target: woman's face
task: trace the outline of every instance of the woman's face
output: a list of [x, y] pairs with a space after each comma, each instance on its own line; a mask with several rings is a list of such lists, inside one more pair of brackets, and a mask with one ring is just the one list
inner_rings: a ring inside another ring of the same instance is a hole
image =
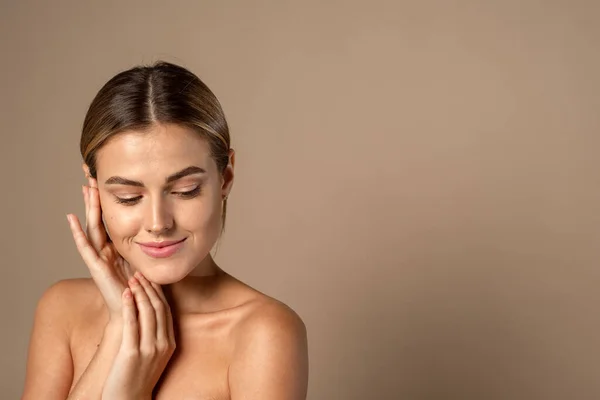
[[207, 256], [218, 238], [221, 228], [222, 201], [232, 188], [234, 155], [231, 150], [229, 164], [224, 174], [219, 173], [207, 142], [190, 129], [175, 124], [158, 124], [142, 132], [128, 131], [114, 137], [98, 151], [96, 159], [97, 179], [103, 216], [107, 230], [118, 252], [134, 269], [138, 270], [150, 280], [159, 284], [167, 284], [177, 282], [192, 272]]

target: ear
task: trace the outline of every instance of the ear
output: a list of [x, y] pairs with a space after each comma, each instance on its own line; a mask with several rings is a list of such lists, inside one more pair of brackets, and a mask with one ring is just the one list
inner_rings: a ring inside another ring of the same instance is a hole
[[91, 177], [90, 172], [90, 170], [86, 163], [84, 163], [86, 162], [82, 163], [82, 168], [86, 178], [87, 178]]
[[97, 182], [97, 180], [91, 176], [89, 168], [87, 165], [88, 164], [83, 163], [82, 166], [83, 171], [88, 181], [89, 186], [92, 187], [98, 187]]
[[228, 164], [223, 172], [222, 177], [222, 198], [228, 197], [231, 191], [233, 185], [234, 177], [235, 155], [235, 151], [231, 148], [228, 155], [229, 159]]

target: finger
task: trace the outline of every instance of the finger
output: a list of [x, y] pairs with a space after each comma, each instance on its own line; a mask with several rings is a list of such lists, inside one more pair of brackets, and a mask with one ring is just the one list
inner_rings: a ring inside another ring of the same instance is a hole
[[97, 264], [99, 260], [99, 256], [95, 250], [89, 242], [87, 237], [83, 231], [80, 223], [77, 216], [68, 213], [67, 217], [72, 234], [78, 250], [81, 256], [88, 267], [92, 273], [94, 273], [93, 269], [97, 268]]
[[167, 333], [171, 344], [175, 346], [175, 342], [174, 327], [172, 313], [170, 306], [164, 293], [160, 285], [153, 282], [150, 282], [151, 285], [155, 290], [158, 295], [166, 306], [167, 329]]
[[139, 329], [135, 305], [132, 293], [130, 289], [126, 288], [122, 295], [122, 309], [123, 327], [122, 348], [139, 349]]
[[118, 296], [118, 292], [114, 294], [114, 287], [115, 283], [114, 274], [101, 259], [98, 253], [92, 246], [82, 229], [78, 217], [72, 214], [68, 214], [67, 217], [71, 231], [79, 253], [89, 270], [96, 284], [102, 293], [105, 299], [109, 296]]
[[79, 219], [74, 214], [68, 214], [67, 217], [72, 234], [78, 251], [90, 272], [93, 280], [100, 292], [111, 312], [118, 310], [120, 300], [120, 296], [125, 285], [118, 278], [113, 270], [101, 257], [99, 253], [91, 244], [88, 238], [81, 227]]
[[88, 189], [89, 196], [88, 229], [88, 236], [92, 245], [93, 245], [96, 250], [101, 250], [106, 242], [106, 232], [102, 220], [98, 189], [94, 187]]
[[86, 210], [86, 232], [89, 237], [89, 232], [87, 229], [87, 225], [89, 220], [89, 216], [90, 196], [90, 188], [92, 187], [96, 187], [97, 189], [97, 184], [90, 175], [86, 175], [88, 180], [88, 184], [85, 188], [86, 202], [87, 209]]
[[168, 330], [167, 309], [166, 311], [167, 306], [159, 296], [154, 288], [142, 274], [138, 272], [135, 276], [143, 287], [155, 311], [156, 319], [156, 337], [159, 344], [161, 342], [167, 345], [169, 342]]
[[115, 272], [119, 278], [122, 282], [127, 282], [132, 276], [132, 274], [128, 274], [127, 269], [127, 263], [118, 252], [114, 246], [115, 245], [110, 245], [117, 256], [115, 262], [115, 267], [116, 265]]
[[82, 192], [84, 200], [85, 207], [86, 225], [86, 234], [88, 231], [88, 226], [87, 226], [89, 219], [89, 194], [88, 187], [84, 185], [82, 185]]
[[150, 285], [154, 288], [157, 294], [165, 304], [169, 304], [163, 291], [161, 286], [153, 282], [150, 282], [149, 280]]
[[148, 351], [151, 349], [155, 348], [156, 334], [156, 314], [144, 289], [136, 278], [134, 276], [129, 282], [129, 286], [133, 292], [138, 313], [138, 319], [140, 326], [140, 349]]

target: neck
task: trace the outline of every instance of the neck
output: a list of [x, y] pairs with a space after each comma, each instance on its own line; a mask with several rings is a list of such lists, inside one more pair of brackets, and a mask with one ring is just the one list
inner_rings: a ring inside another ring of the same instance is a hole
[[168, 301], [174, 316], [180, 316], [186, 314], [192, 314], [205, 312], [211, 308], [209, 301], [214, 295], [217, 288], [223, 277], [227, 275], [215, 262], [209, 253], [203, 261], [189, 274], [183, 279], [175, 283], [163, 286], [163, 290]]

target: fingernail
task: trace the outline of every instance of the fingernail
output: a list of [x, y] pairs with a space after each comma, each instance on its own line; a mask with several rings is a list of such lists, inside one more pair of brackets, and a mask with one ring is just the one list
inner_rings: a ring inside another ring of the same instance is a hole
[[126, 288], [124, 292], [124, 297], [128, 299], [130, 299], [132, 296], [131, 290], [128, 288]]
[[132, 277], [129, 281], [130, 284], [133, 285], [137, 285], [139, 284], [138, 280], [134, 277]]
[[67, 214], [66, 217], [69, 223], [71, 223], [71, 218], [70, 214]]

